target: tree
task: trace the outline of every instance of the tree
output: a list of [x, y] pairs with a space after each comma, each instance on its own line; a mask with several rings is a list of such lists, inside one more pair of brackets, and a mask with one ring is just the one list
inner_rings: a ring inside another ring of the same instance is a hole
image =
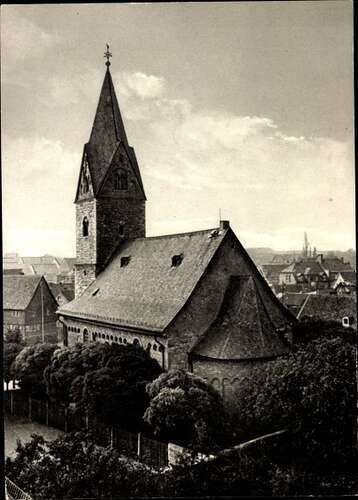
[[44, 369], [50, 364], [53, 353], [58, 347], [53, 344], [37, 344], [26, 347], [17, 355], [13, 365], [13, 369], [14, 375], [18, 382], [21, 389], [35, 397], [44, 397], [46, 394], [46, 387], [44, 379]]
[[14, 378], [13, 368], [13, 364], [17, 356], [23, 348], [20, 344], [16, 343], [4, 342], [3, 359], [3, 376], [6, 383], [7, 383]]
[[84, 409], [98, 420], [111, 424], [119, 424], [124, 427], [136, 429], [142, 425], [142, 416], [149, 402], [145, 389], [147, 383], [152, 381], [162, 372], [156, 360], [152, 359], [141, 347], [132, 345], [105, 344], [96, 343], [92, 344], [78, 345], [71, 348], [66, 348], [55, 353], [51, 365], [45, 370], [45, 376], [49, 397], [65, 404], [75, 403], [77, 407]]
[[132, 461], [124, 457], [116, 450], [96, 446], [90, 436], [82, 433], [71, 433], [59, 438], [51, 442], [46, 440], [41, 436], [33, 435], [32, 440], [24, 445], [19, 441], [16, 451], [16, 457], [6, 459], [6, 475], [25, 491], [38, 500], [54, 498], [113, 498], [132, 497], [148, 495], [154, 489], [155, 475], [150, 468], [138, 462]]
[[338, 337], [347, 342], [355, 346], [357, 341], [356, 334], [353, 328], [346, 328], [335, 321], [331, 321], [318, 319], [308, 319], [295, 323], [292, 330], [293, 340], [293, 344], [302, 346], [306, 345], [314, 340], [321, 339], [333, 339]]
[[17, 328], [15, 329], [9, 329], [5, 332], [4, 337], [4, 342], [9, 343], [13, 343], [18, 344], [22, 346], [26, 346], [23, 340], [22, 335], [19, 329]]
[[354, 437], [356, 388], [355, 371], [355, 348], [347, 342], [339, 338], [314, 340], [307, 345], [299, 347], [297, 351], [269, 363], [264, 367], [258, 367], [251, 372], [250, 377], [241, 381], [237, 398], [237, 404], [240, 411], [239, 418], [243, 427], [255, 429], [258, 435], [281, 429], [288, 429], [293, 432], [295, 446], [304, 457], [317, 467], [333, 460], [333, 456], [342, 456]]
[[163, 374], [146, 387], [150, 398], [150, 404], [145, 413], [144, 419], [152, 428], [155, 435], [165, 440], [206, 451], [214, 449], [225, 442], [227, 417], [220, 394], [208, 383], [204, 379], [182, 370], [177, 370]]

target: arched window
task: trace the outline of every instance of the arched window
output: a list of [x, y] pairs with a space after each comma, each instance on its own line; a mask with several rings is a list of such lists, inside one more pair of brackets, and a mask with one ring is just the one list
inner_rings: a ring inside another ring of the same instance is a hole
[[149, 354], [150, 353], [151, 347], [151, 343], [148, 343], [146, 350]]
[[88, 342], [89, 338], [89, 334], [87, 329], [85, 328], [83, 331], [83, 342]]
[[123, 222], [122, 221], [119, 225], [119, 235], [122, 236], [124, 235], [124, 226], [125, 226]]
[[85, 216], [82, 222], [82, 235], [85, 237], [89, 236], [88, 235], [89, 222], [87, 217]]
[[123, 170], [118, 170], [120, 171], [116, 172], [115, 181], [115, 189], [118, 190], [127, 190], [128, 188], [128, 176], [127, 172]]
[[139, 341], [136, 337], [133, 341], [133, 345], [137, 347], [139, 347]]

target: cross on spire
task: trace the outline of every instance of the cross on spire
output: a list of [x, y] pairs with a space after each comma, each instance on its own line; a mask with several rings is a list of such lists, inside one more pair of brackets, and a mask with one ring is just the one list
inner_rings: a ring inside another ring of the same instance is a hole
[[107, 69], [110, 65], [111, 64], [109, 60], [110, 58], [111, 56], [112, 58], [112, 54], [113, 53], [109, 52], [109, 45], [108, 43], [106, 44], [107, 50], [104, 54], [104, 57], [108, 58], [107, 59], [106, 63], [105, 63], [107, 67]]

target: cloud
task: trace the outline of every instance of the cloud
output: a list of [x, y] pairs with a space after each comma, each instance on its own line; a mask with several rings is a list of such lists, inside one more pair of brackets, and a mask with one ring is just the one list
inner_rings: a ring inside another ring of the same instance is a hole
[[165, 89], [165, 80], [163, 77], [159, 77], [152, 75], [147, 75], [141, 72], [136, 72], [132, 73], [126, 72], [120, 72], [115, 75], [115, 79], [119, 85], [121, 95], [127, 97], [133, 97], [145, 99], [158, 97], [162, 95]]
[[10, 66], [8, 61], [17, 62], [24, 61], [34, 56], [40, 57], [45, 51], [55, 43], [58, 39], [57, 35], [44, 30], [29, 20], [22, 16], [11, 6], [2, 5], [2, 34], [1, 38], [2, 46], [2, 54], [6, 55], [6, 59], [3, 63], [3, 70]]
[[[209, 109], [196, 109], [186, 98], [170, 99], [167, 83], [162, 77], [136, 72], [115, 74], [114, 82], [131, 144], [135, 147], [147, 195], [147, 234], [175, 233], [218, 226], [219, 207], [223, 218], [228, 219], [245, 246], [270, 246], [278, 249], [301, 248], [302, 232], [308, 230], [313, 245], [321, 249], [355, 247], [353, 151], [349, 143], [324, 137], [308, 137], [288, 135], [268, 116], [246, 116]], [[76, 145], [76, 155], [59, 141], [42, 138], [29, 139], [4, 137], [3, 142], [3, 196], [4, 248], [15, 251], [14, 243], [18, 239], [19, 247], [28, 241], [29, 248], [40, 241], [44, 252], [50, 252], [57, 239], [59, 253], [74, 254], [74, 210], [73, 203], [83, 143]], [[94, 108], [103, 75], [96, 72], [83, 75], [83, 79], [54, 79], [48, 82], [55, 101], [72, 103], [83, 102], [83, 97]], [[63, 251], [70, 243], [72, 250]]]
[[[141, 100], [128, 98], [122, 108], [125, 118], [132, 122], [135, 138], [134, 144], [143, 161], [142, 168], [149, 197], [156, 201], [149, 203], [148, 214], [159, 220], [169, 209], [167, 232], [187, 230], [191, 223], [194, 209], [197, 220], [208, 220], [208, 212], [216, 225], [219, 207], [224, 210], [234, 226], [250, 237], [246, 244], [265, 246], [265, 241], [271, 246], [283, 248], [294, 241], [301, 241], [301, 230], [294, 230], [299, 227], [310, 229], [318, 245], [331, 247], [354, 246], [354, 173], [351, 146], [345, 142], [323, 137], [288, 136], [269, 116], [241, 116], [209, 109], [196, 111], [186, 99], [169, 100], [164, 90], [159, 96]], [[150, 224], [151, 231], [163, 231], [163, 221]], [[141, 130], [143, 119], [146, 123], [145, 135]], [[297, 239], [292, 237], [292, 231], [297, 235]]]
[[[3, 166], [2, 173], [3, 195], [2, 199], [4, 236], [3, 240], [5, 251], [22, 247], [24, 254], [30, 253], [34, 247], [38, 248], [42, 245], [41, 253], [49, 251], [57, 246], [59, 252], [65, 249], [67, 244], [67, 254], [74, 250], [74, 239], [75, 235], [73, 203], [80, 161], [80, 151], [76, 154], [66, 151], [60, 141], [52, 141], [42, 138], [33, 140], [24, 138], [16, 139], [3, 136]], [[71, 241], [70, 251], [67, 243]]]

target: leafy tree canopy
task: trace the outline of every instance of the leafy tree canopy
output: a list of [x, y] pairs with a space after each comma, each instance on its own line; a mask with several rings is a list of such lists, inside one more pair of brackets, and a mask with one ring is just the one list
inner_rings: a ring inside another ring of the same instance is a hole
[[13, 368], [13, 364], [17, 356], [23, 348], [21, 344], [17, 343], [9, 342], [4, 342], [3, 353], [3, 375], [5, 382], [9, 382], [14, 377]]
[[338, 322], [318, 319], [308, 319], [297, 322], [293, 327], [292, 331], [294, 344], [299, 345], [306, 345], [311, 342], [320, 338], [333, 339], [338, 337], [353, 345], [356, 345], [357, 339], [357, 334], [353, 328], [346, 328], [341, 325]]
[[143, 414], [149, 402], [145, 389], [146, 385], [161, 373], [161, 369], [157, 361], [153, 359], [139, 346], [127, 345], [92, 343], [94, 344], [78, 344], [74, 347], [61, 349], [54, 354], [51, 364], [45, 371], [45, 377], [49, 396], [54, 399], [65, 404], [75, 403], [77, 407], [85, 409], [92, 415], [106, 422], [134, 428], [141, 426]]
[[53, 354], [58, 347], [53, 344], [40, 343], [31, 346], [25, 347], [17, 356], [13, 364], [13, 372], [16, 379], [19, 383], [20, 388], [27, 392], [35, 397], [43, 397], [46, 393], [46, 387], [43, 375], [45, 369], [50, 363]]
[[340, 338], [316, 340], [286, 356], [254, 369], [251, 373], [250, 378], [242, 379], [237, 396], [237, 404], [240, 410], [239, 417], [242, 427], [254, 429], [257, 435], [281, 429], [289, 429], [294, 433], [297, 446], [307, 458], [319, 457], [318, 464], [335, 453], [341, 453], [345, 446], [354, 440], [356, 387], [355, 372], [355, 348]]
[[217, 446], [223, 445], [225, 441], [227, 428], [226, 427], [227, 417], [220, 394], [208, 383], [204, 379], [182, 370], [176, 370], [163, 374], [146, 387], [150, 398], [150, 404], [145, 413], [144, 420], [152, 427], [154, 434], [162, 439], [194, 448], [198, 448], [203, 451], [213, 449]]
[[120, 455], [119, 451], [106, 448], [98, 448], [89, 437], [81, 433], [75, 433], [66, 435], [51, 442], [44, 440], [42, 436], [33, 435], [32, 440], [24, 445], [19, 441], [15, 457], [6, 460], [6, 475], [25, 491], [38, 500], [56, 498], [116, 498], [144, 496], [150, 491], [151, 479], [153, 474], [148, 467], [138, 462], [131, 461]]
[[4, 337], [4, 342], [9, 343], [13, 343], [18, 344], [22, 346], [26, 345], [25, 344], [23, 340], [22, 335], [19, 329], [17, 328], [15, 329], [9, 329], [5, 332]]

